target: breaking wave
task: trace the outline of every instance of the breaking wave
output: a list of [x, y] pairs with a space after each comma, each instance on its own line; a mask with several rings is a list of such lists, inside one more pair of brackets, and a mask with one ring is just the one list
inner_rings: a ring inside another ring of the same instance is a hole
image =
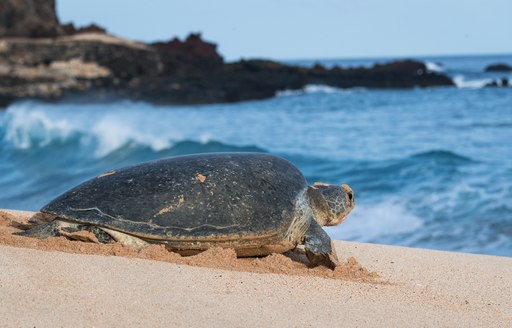
[[428, 71], [432, 72], [441, 73], [445, 71], [444, 67], [440, 64], [432, 62], [426, 61], [428, 62], [425, 62], [426, 67]]
[[18, 104], [9, 108], [0, 124], [0, 134], [3, 144], [18, 150], [43, 149], [51, 152], [53, 148], [60, 148], [64, 146], [74, 147], [77, 152], [81, 148], [84, 152], [92, 153], [94, 158], [102, 158], [114, 153], [125, 152], [129, 150], [135, 151], [146, 149], [156, 153], [180, 153], [223, 151], [264, 151], [264, 149], [250, 145], [231, 145], [214, 139], [207, 133], [202, 134], [190, 133], [194, 138], [170, 129], [166, 129], [161, 132], [145, 125], [143, 121], [136, 118], [121, 118], [114, 113], [79, 118], [81, 113], [74, 113], [77, 117], [61, 115], [22, 104]]
[[339, 88], [334, 87], [325, 85], [310, 84], [305, 86], [301, 89], [297, 90], [286, 90], [278, 91], [276, 94], [277, 97], [281, 97], [294, 96], [308, 94], [324, 94], [343, 93], [347, 93], [352, 91]]
[[488, 78], [485, 78], [468, 80], [465, 76], [461, 75], [456, 75], [452, 78], [454, 83], [458, 88], [462, 88], [477, 89], [485, 87], [488, 83], [492, 82], [492, 79]]
[[419, 229], [423, 226], [423, 220], [410, 212], [397, 199], [388, 199], [387, 201], [376, 203], [378, 204], [358, 204], [350, 215], [349, 219], [341, 225], [337, 227], [330, 227], [326, 228], [329, 234], [336, 239], [351, 240], [356, 240], [366, 242], [376, 242], [384, 237], [395, 237], [402, 235], [410, 234]]

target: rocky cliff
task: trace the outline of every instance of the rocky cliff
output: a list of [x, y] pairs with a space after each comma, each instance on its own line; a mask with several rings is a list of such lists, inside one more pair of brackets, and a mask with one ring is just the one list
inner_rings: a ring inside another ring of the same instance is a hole
[[63, 32], [56, 15], [55, 8], [55, 0], [0, 0], [0, 37], [54, 37], [62, 34]]

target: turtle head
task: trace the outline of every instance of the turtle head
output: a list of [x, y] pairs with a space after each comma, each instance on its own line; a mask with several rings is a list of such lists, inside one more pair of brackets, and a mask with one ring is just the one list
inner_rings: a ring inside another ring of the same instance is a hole
[[308, 195], [310, 204], [317, 222], [322, 226], [334, 226], [340, 224], [346, 217], [354, 207], [354, 194], [351, 188], [347, 184], [335, 185], [315, 182], [312, 186], [308, 186]]

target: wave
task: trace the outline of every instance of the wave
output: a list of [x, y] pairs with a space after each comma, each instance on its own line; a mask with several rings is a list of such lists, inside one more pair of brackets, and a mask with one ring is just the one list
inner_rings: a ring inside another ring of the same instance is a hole
[[512, 127], [512, 122], [510, 121], [504, 121], [506, 122], [488, 123], [482, 122], [470, 124], [469, 127], [480, 128], [508, 128]]
[[436, 63], [427, 61], [424, 63], [427, 69], [427, 71], [432, 72], [440, 73], [445, 71], [444, 67], [440, 63]]
[[305, 86], [301, 89], [297, 90], [284, 90], [276, 92], [276, 97], [284, 97], [301, 95], [308, 94], [327, 94], [344, 93], [348, 93], [352, 91], [339, 88], [334, 87], [325, 85], [310, 84]]
[[186, 140], [175, 143], [169, 150], [177, 154], [200, 153], [211, 152], [268, 152], [264, 149], [254, 145], [240, 146], [228, 144], [213, 140], [210, 140], [206, 142], [199, 142]]
[[51, 119], [42, 112], [38, 111], [29, 112], [21, 111], [16, 112], [8, 110], [7, 115], [2, 123], [3, 139], [7, 142], [12, 144], [19, 149], [28, 149], [34, 147], [43, 147], [55, 141], [63, 141], [69, 139], [73, 132], [73, 127], [64, 120], [57, 120]]
[[488, 78], [471, 80], [467, 80], [465, 76], [461, 75], [454, 75], [453, 80], [454, 84], [459, 88], [463, 88], [476, 89], [485, 87], [487, 84], [492, 82], [492, 79]]
[[[40, 154], [37, 150], [51, 151], [53, 149], [67, 150], [75, 153], [91, 154], [96, 158], [139, 152], [166, 153], [173, 155], [201, 152], [237, 151], [244, 152], [265, 152], [265, 149], [252, 145], [236, 145], [212, 139], [209, 134], [198, 134], [193, 138], [170, 131], [161, 132], [137, 125], [137, 121], [133, 122], [121, 119], [116, 113], [93, 117], [90, 124], [79, 117], [59, 118], [58, 114], [46, 112], [36, 108], [28, 108], [21, 106], [9, 107], [0, 123], [0, 136], [3, 145], [15, 150], [22, 151], [30, 150]], [[92, 112], [90, 116], [95, 116]]]
[[358, 204], [344, 223], [337, 227], [326, 227], [327, 232], [335, 239], [354, 240], [365, 242], [374, 242], [385, 236], [393, 236], [412, 233], [423, 226], [423, 220], [408, 211], [405, 206], [397, 199], [389, 198], [388, 200], [373, 204]]
[[16, 149], [25, 150], [33, 148], [48, 148], [62, 143], [77, 142], [81, 147], [94, 148], [95, 157], [102, 157], [126, 145], [140, 144], [149, 146], [154, 152], [169, 148], [173, 145], [170, 140], [143, 134], [122, 123], [117, 119], [106, 117], [95, 122], [92, 126], [68, 119], [57, 119], [40, 110], [29, 110], [22, 107], [12, 111], [10, 107], [2, 125], [4, 142], [10, 145]]
[[443, 160], [447, 160], [459, 162], [470, 162], [474, 161], [470, 158], [447, 150], [431, 150], [412, 155], [408, 158], [415, 159], [428, 159]]
[[382, 175], [387, 176], [394, 174], [401, 174], [404, 170], [412, 168], [422, 169], [426, 163], [429, 163], [429, 167], [432, 169], [439, 165], [443, 166], [447, 165], [457, 166], [469, 163], [477, 162], [471, 158], [446, 150], [429, 150], [400, 158], [379, 160], [375, 161], [361, 160], [346, 162], [342, 165], [347, 168], [344, 174], [351, 175], [356, 175], [363, 174], [367, 176], [370, 174], [373, 176], [378, 177]]

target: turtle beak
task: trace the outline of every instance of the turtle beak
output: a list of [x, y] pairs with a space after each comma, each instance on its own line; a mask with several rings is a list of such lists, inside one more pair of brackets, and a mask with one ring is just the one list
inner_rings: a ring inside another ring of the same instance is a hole
[[355, 204], [355, 196], [353, 191], [348, 185], [344, 184], [340, 186], [346, 191], [347, 203], [349, 206], [350, 210], [352, 210], [354, 208]]

